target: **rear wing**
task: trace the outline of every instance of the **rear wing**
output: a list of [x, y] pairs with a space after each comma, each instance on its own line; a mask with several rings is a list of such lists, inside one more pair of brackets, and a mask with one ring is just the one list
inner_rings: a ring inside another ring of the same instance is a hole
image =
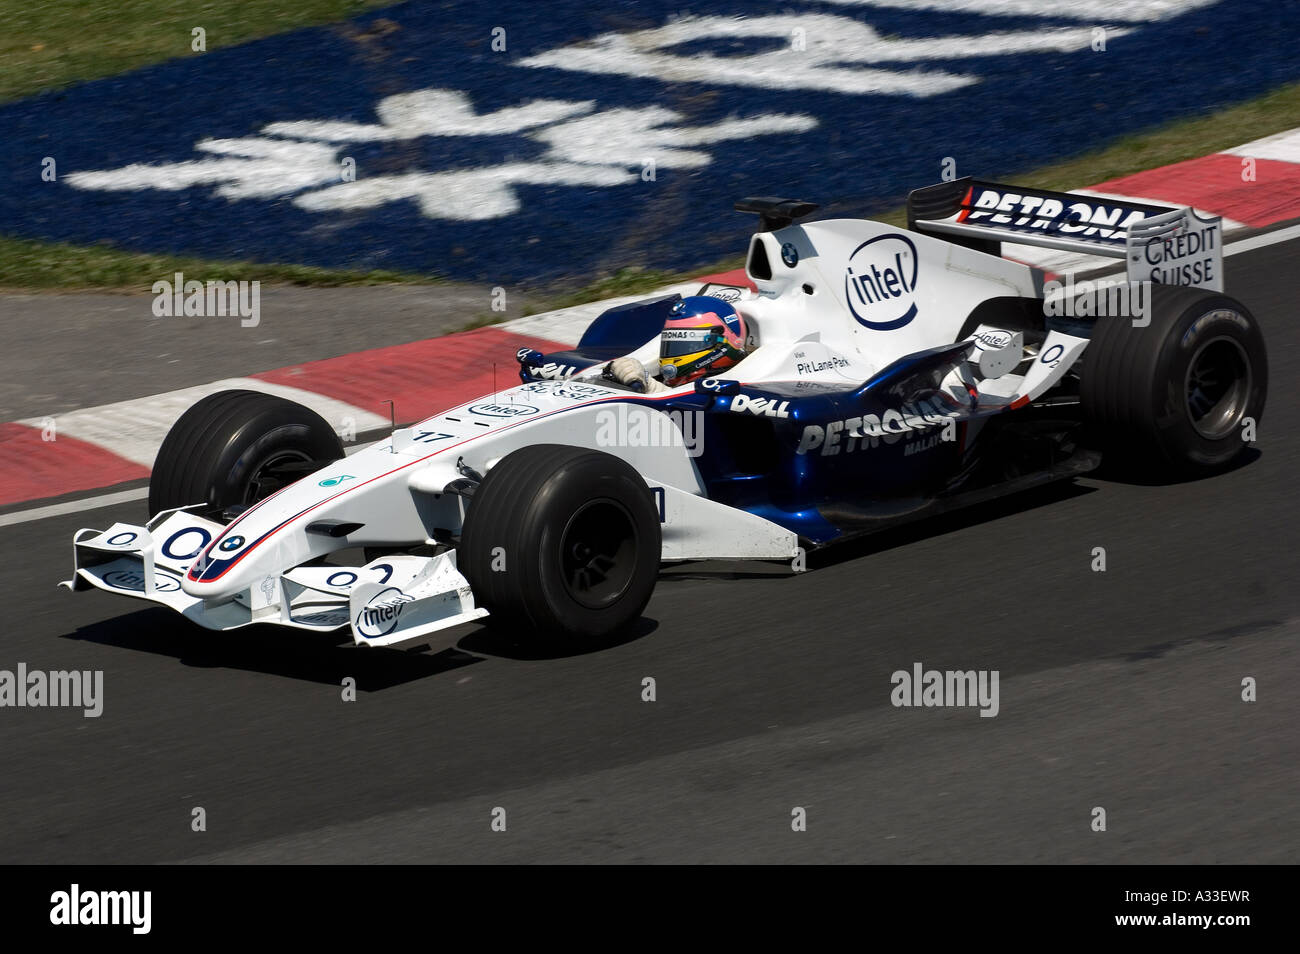
[[1222, 225], [1220, 217], [1204, 218], [1191, 209], [1074, 193], [1029, 189], [965, 177], [912, 191], [907, 200], [908, 225], [911, 230], [940, 237], [998, 255], [1002, 241], [1125, 260], [1129, 280], [1223, 290]]

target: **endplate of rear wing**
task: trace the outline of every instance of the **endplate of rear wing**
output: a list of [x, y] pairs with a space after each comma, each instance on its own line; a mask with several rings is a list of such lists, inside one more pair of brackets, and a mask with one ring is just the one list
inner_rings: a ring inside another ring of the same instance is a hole
[[1222, 246], [1222, 218], [1204, 217], [1192, 209], [1074, 193], [1031, 189], [966, 177], [912, 191], [907, 200], [909, 228], [999, 254], [1002, 241], [1125, 260], [1129, 280], [1223, 290]]

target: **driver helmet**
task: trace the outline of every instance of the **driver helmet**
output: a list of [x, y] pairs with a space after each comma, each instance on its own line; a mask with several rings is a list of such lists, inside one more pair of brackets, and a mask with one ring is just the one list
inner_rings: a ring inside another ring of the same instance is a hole
[[660, 375], [665, 383], [673, 387], [731, 368], [746, 356], [749, 336], [746, 322], [730, 303], [712, 296], [688, 296], [674, 304], [661, 336], [660, 359]]

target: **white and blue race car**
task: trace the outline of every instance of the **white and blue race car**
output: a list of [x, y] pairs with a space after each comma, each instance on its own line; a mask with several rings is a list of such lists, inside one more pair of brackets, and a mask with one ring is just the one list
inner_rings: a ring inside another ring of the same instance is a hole
[[[736, 208], [762, 216], [746, 258], [750, 287], [706, 286], [700, 293], [725, 298], [744, 314], [756, 346], [728, 372], [650, 395], [619, 385], [603, 372], [620, 355], [652, 362], [676, 295], [615, 307], [596, 318], [574, 350], [556, 354], [519, 353], [521, 384], [429, 417], [349, 456], [328, 423], [307, 408], [261, 393], [231, 390], [204, 398], [177, 421], [160, 449], [150, 483], [148, 524], [77, 532], [72, 589], [96, 588], [161, 603], [207, 628], [224, 630], [262, 622], [325, 632], [348, 626], [357, 644], [386, 645], [418, 639], [483, 616], [522, 635], [597, 642], [641, 615], [663, 562], [706, 559], [794, 560], [803, 550], [1092, 469], [1100, 463], [1183, 476], [1228, 467], [1246, 454], [1264, 407], [1268, 367], [1260, 329], [1245, 305], [1223, 294], [1221, 224], [1196, 212], [963, 179], [912, 192], [907, 229], [867, 220], [798, 221], [817, 207], [779, 198], [744, 199]], [[1074, 286], [1064, 298], [1044, 272], [1001, 256], [1004, 241], [1125, 259], [1128, 282]]]

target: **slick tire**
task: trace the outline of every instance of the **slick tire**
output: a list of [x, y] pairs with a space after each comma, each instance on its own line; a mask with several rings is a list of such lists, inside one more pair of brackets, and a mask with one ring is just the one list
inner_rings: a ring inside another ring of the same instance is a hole
[[1093, 443], [1103, 451], [1103, 466], [1110, 471], [1148, 478], [1193, 477], [1227, 467], [1244, 454], [1260, 421], [1266, 399], [1268, 371], [1265, 344], [1256, 319], [1243, 304], [1223, 294], [1202, 289], [1152, 285], [1147, 311], [1151, 323], [1136, 328], [1130, 318], [1100, 318], [1086, 349], [1080, 383], [1082, 409]]
[[168, 509], [203, 503], [219, 514], [233, 507], [249, 506], [304, 475], [345, 456], [341, 442], [329, 424], [311, 409], [272, 395], [246, 390], [229, 390], [210, 395], [197, 402], [176, 421], [159, 449], [149, 484], [149, 509], [151, 516]]
[[479, 605], [488, 609], [496, 628], [570, 647], [596, 644], [638, 619], [655, 587], [661, 556], [661, 533], [658, 509], [644, 479], [626, 462], [603, 452], [561, 445], [534, 445], [514, 451], [491, 468], [471, 499], [459, 543], [457, 561]]

